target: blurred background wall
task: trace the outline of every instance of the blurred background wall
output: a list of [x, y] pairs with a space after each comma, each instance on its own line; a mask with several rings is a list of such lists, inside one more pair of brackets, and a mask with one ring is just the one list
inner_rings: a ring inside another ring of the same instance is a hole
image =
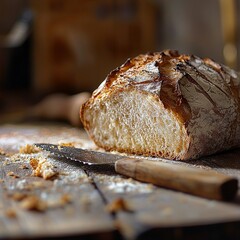
[[[219, 62], [225, 63], [238, 70], [239, 57], [236, 53], [239, 48], [239, 14], [240, 10], [239, 1], [229, 0], [203, 0], [199, 1], [185, 0], [90, 0], [86, 1], [76, 0], [0, 0], [0, 107], [4, 108], [11, 98], [13, 105], [55, 92], [61, 92], [73, 94], [83, 91], [93, 91], [103, 80], [110, 71], [124, 62], [127, 58], [151, 51], [160, 51], [164, 49], [176, 49], [183, 53], [193, 54], [203, 57], [209, 57]], [[18, 95], [20, 100], [13, 102]], [[225, 58], [230, 54], [230, 61]]]

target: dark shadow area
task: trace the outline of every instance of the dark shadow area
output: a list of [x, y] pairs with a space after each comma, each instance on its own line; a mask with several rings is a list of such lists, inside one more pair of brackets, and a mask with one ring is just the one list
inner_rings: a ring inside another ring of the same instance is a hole
[[160, 239], [182, 240], [203, 240], [201, 239], [208, 240], [212, 239], [217, 240], [225, 240], [227, 239], [236, 240], [240, 239], [240, 222], [228, 222], [230, 223], [225, 223], [211, 224], [199, 226], [182, 227], [162, 228], [154, 228], [144, 232], [136, 239], [141, 240], [156, 240], [162, 238]]

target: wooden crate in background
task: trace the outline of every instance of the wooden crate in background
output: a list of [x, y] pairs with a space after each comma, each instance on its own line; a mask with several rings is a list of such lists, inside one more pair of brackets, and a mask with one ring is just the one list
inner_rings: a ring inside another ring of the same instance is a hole
[[90, 0], [86, 1], [72, 0], [33, 0], [32, 7], [35, 14], [34, 31], [34, 67], [33, 71], [34, 79], [34, 89], [40, 93], [47, 93], [60, 91], [65, 92], [74, 93], [82, 91], [92, 91], [101, 83], [110, 71], [124, 62], [128, 57], [132, 57], [138, 54], [150, 51], [154, 51], [156, 46], [156, 9], [152, 0]]

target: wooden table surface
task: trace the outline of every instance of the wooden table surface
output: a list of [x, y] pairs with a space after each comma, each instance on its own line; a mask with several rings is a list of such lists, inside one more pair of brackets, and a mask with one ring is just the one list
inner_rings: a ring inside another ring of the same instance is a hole
[[[46, 152], [30, 153], [20, 153], [19, 149], [27, 145], [39, 142], [52, 143], [74, 143], [76, 147], [80, 147], [92, 149], [98, 149], [88, 138], [84, 130], [57, 123], [28, 123], [24, 124], [5, 124], [0, 126], [0, 216], [0, 239], [47, 239], [51, 238], [62, 239], [71, 237], [71, 239], [193, 239], [240, 239], [240, 193], [233, 202], [223, 202], [205, 199], [139, 182], [116, 174], [112, 168], [83, 168], [80, 164], [64, 159], [55, 158]], [[203, 168], [212, 169], [240, 178], [240, 150], [234, 150], [186, 163], [156, 159], [173, 164], [190, 165]], [[58, 174], [55, 178], [47, 180], [32, 175], [33, 171], [29, 163], [32, 158], [46, 158], [54, 167]], [[34, 210], [24, 207], [21, 198], [23, 196], [35, 196], [45, 207], [41, 210]], [[118, 201], [124, 202], [124, 206], [115, 212], [110, 211], [111, 205]]]

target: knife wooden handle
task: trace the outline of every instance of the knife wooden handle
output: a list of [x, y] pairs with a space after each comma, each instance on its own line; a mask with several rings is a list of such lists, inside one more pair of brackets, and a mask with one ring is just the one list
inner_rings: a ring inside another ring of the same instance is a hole
[[123, 159], [119, 160], [115, 163], [115, 168], [116, 172], [126, 176], [131, 177], [137, 180], [154, 184], [163, 187], [176, 190], [187, 193], [210, 199], [223, 200], [232, 200], [236, 195], [238, 188], [238, 181], [237, 179], [214, 171], [191, 167], [183, 166], [156, 161], [144, 160], [140, 159], [128, 158]]

